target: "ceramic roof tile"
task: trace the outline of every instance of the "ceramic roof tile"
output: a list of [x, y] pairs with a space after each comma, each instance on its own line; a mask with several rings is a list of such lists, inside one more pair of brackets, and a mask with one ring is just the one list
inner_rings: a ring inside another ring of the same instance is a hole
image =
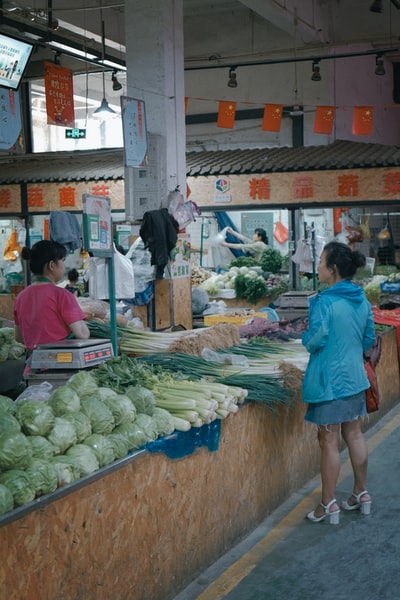
[[[336, 169], [378, 167], [400, 166], [400, 147], [349, 141], [336, 141], [332, 144], [323, 146], [266, 148], [262, 149], [227, 150], [192, 152], [186, 153], [186, 171], [188, 176], [241, 174]], [[112, 180], [123, 179], [125, 174], [123, 149], [109, 149], [105, 150], [50, 153], [41, 153], [30, 155], [14, 156], [0, 155], [0, 184], [12, 184], [24, 182], [74, 182], [92, 180]]]

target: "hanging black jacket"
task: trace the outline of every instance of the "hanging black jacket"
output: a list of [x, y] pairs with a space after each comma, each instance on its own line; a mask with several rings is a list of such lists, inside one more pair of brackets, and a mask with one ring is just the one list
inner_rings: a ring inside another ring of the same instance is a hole
[[177, 240], [177, 234], [179, 227], [178, 223], [166, 208], [155, 210], [144, 212], [143, 221], [140, 230], [140, 236], [144, 242], [145, 248], [149, 249], [151, 256], [151, 264], [157, 266], [159, 270], [164, 268], [167, 264], [170, 257], [171, 250], [175, 247]]

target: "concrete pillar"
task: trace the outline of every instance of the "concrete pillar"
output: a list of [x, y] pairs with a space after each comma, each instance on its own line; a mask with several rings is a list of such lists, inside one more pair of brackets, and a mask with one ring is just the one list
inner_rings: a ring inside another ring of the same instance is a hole
[[127, 217], [140, 218], [144, 212], [166, 206], [168, 193], [178, 185], [185, 195], [186, 185], [184, 90], [183, 10], [181, 0], [125, 0], [126, 55], [127, 75], [127, 96], [145, 101], [146, 119], [149, 143], [149, 164], [147, 168], [125, 168], [126, 208]]

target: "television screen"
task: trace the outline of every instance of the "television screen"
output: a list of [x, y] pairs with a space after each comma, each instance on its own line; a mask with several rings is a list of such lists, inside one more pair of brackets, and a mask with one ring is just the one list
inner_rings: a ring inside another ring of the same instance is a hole
[[18, 90], [35, 44], [28, 42], [0, 32], [0, 86], [14, 90]]

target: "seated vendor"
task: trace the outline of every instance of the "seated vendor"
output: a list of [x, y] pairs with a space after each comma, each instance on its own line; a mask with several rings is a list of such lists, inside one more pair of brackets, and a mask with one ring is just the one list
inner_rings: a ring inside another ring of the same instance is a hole
[[76, 338], [86, 339], [90, 337], [90, 332], [85, 320], [85, 316], [75, 296], [65, 289], [55, 284], [64, 277], [64, 263], [67, 251], [63, 245], [53, 241], [44, 240], [38, 242], [30, 249], [26, 247], [22, 249], [21, 255], [23, 259], [29, 260], [29, 266], [33, 276], [33, 283], [19, 293], [14, 302], [14, 329], [16, 341], [23, 343], [28, 350], [33, 350], [37, 345], [60, 341], [72, 336]]

